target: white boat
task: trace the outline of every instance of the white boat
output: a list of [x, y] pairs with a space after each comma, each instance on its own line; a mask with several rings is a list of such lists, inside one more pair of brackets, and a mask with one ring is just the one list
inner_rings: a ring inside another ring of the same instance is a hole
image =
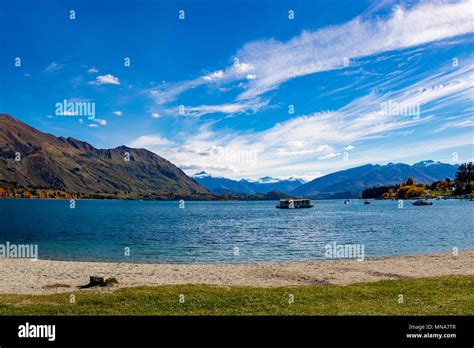
[[308, 199], [280, 199], [279, 205], [276, 205], [276, 208], [283, 209], [293, 209], [308, 208], [312, 208], [313, 206], [310, 200]]

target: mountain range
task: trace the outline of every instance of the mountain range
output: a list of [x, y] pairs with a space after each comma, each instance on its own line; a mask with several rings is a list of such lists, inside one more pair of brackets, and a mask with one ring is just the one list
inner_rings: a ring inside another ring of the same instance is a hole
[[315, 179], [299, 187], [290, 193], [294, 195], [309, 197], [328, 198], [351, 198], [355, 197], [365, 189], [372, 187], [392, 185], [398, 184], [405, 181], [410, 177], [417, 183], [421, 183], [430, 184], [436, 181], [448, 178], [453, 179], [459, 165], [454, 165], [428, 160], [411, 165], [400, 163], [390, 163], [386, 165], [375, 165], [369, 164], [329, 174]]
[[425, 160], [411, 165], [400, 163], [390, 163], [386, 165], [375, 165], [369, 164], [329, 174], [315, 179], [309, 182], [299, 179], [292, 178], [283, 180], [267, 177], [254, 181], [244, 179], [234, 180], [221, 177], [213, 177], [204, 172], [195, 174], [193, 178], [200, 184], [216, 194], [231, 193], [253, 194], [258, 193], [265, 194], [270, 191], [275, 190], [294, 196], [323, 199], [332, 198], [355, 198], [366, 188], [399, 184], [410, 177], [417, 183], [431, 184], [432, 182], [448, 178], [453, 179], [458, 166], [429, 160]]
[[416, 183], [430, 183], [447, 178], [453, 179], [458, 166], [429, 160], [410, 165], [401, 163], [390, 163], [386, 165], [377, 165], [369, 164], [332, 173], [307, 182], [298, 178], [278, 179], [267, 176], [256, 180], [245, 179], [237, 180], [220, 177], [214, 177], [203, 171], [190, 177], [172, 163], [150, 151], [122, 146], [111, 149], [98, 149], [87, 143], [70, 137], [66, 138], [44, 133], [6, 114], [0, 114], [0, 187], [16, 187], [58, 189], [70, 192], [114, 194], [119, 198], [174, 199], [184, 198], [193, 199], [219, 199], [216, 195], [245, 195], [265, 195], [271, 193], [271, 197], [287, 195], [321, 199], [330, 198], [349, 198], [356, 197], [366, 188], [399, 184], [411, 176]]
[[28, 187], [61, 189], [67, 192], [98, 193], [125, 193], [132, 198], [177, 198], [181, 197], [194, 198], [205, 198], [211, 195], [208, 190], [201, 186], [170, 162], [154, 153], [144, 149], [137, 149], [121, 146], [111, 149], [98, 149], [87, 143], [73, 138], [56, 137], [42, 132], [6, 114], [0, 114], [0, 186], [18, 185]]
[[236, 180], [220, 177], [214, 177], [204, 172], [199, 172], [192, 176], [194, 180], [215, 194], [228, 194], [233, 193], [248, 194], [255, 194], [257, 193], [266, 194], [271, 191], [279, 191], [284, 193], [288, 193], [299, 187], [306, 182], [302, 179], [291, 177], [287, 179], [281, 179], [273, 178], [268, 176], [255, 180], [244, 179]]

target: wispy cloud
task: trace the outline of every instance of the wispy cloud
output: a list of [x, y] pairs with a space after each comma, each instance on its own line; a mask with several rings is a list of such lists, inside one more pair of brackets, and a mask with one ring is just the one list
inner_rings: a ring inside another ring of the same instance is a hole
[[474, 121], [471, 119], [467, 119], [469, 120], [463, 120], [452, 122], [448, 122], [444, 124], [438, 128], [433, 131], [436, 133], [446, 130], [446, 129], [455, 128], [474, 127]]
[[55, 62], [51, 62], [43, 71], [43, 72], [48, 73], [58, 71], [62, 69], [63, 67], [63, 65], [59, 63]]
[[[282, 42], [274, 40], [265, 40], [248, 43], [237, 53], [237, 57], [253, 66], [258, 78], [251, 82], [239, 98], [244, 99], [255, 97], [276, 88], [281, 84], [291, 79], [302, 76], [319, 72], [343, 68], [345, 62], [355, 59], [385, 52], [407, 48], [473, 32], [474, 26], [471, 13], [471, 1], [464, 1], [456, 4], [450, 3], [421, 4], [410, 9], [395, 8], [391, 16], [385, 19], [363, 19], [359, 17], [341, 25], [324, 28], [313, 32], [307, 31], [296, 37], [286, 42]], [[404, 14], [400, 19], [399, 11]]]
[[129, 146], [139, 148], [152, 148], [156, 150], [160, 150], [156, 146], [168, 145], [172, 144], [172, 142], [168, 140], [157, 134], [152, 134], [154, 135], [145, 135], [138, 138], [129, 144]]
[[[372, 142], [384, 138], [387, 145], [405, 136], [410, 136], [417, 127], [435, 124], [443, 119], [427, 113], [434, 110], [441, 111], [470, 102], [469, 91], [472, 96], [472, 87], [474, 80], [474, 68], [471, 64], [451, 70], [445, 66], [427, 76], [424, 72], [410, 85], [400, 88], [390, 89], [385, 93], [371, 92], [353, 100], [339, 109], [299, 116], [277, 124], [265, 130], [256, 132], [217, 131], [204, 126], [193, 135], [188, 134], [175, 142], [165, 142], [161, 137], [157, 147], [153, 139], [140, 138], [140, 145], [158, 152], [184, 168], [196, 168], [219, 173], [220, 167], [223, 175], [236, 177], [253, 176], [293, 172], [304, 174], [328, 168], [328, 161], [334, 168], [354, 165], [357, 161], [344, 162], [343, 153], [349, 151], [353, 153], [355, 148], [362, 149], [358, 144]], [[421, 107], [421, 115], [392, 115], [384, 113], [381, 105], [388, 100], [398, 103], [419, 103]], [[457, 137], [444, 142], [439, 139], [426, 139], [424, 148], [436, 149], [466, 144], [466, 137]], [[380, 148], [377, 153], [371, 151], [371, 158], [391, 157], [386, 148]], [[393, 81], [397, 81], [397, 77], [393, 76]], [[248, 161], [254, 157], [257, 161]]]
[[91, 121], [95, 122], [100, 126], [106, 126], [107, 124], [107, 120], [96, 118], [95, 118]]
[[[261, 101], [260, 99], [256, 99], [251, 101], [225, 104], [210, 105], [190, 106], [184, 106], [182, 109], [182, 114], [186, 116], [193, 116], [197, 117], [202, 116], [207, 114], [220, 113], [226, 114], [245, 113], [249, 113], [256, 112], [268, 105], [268, 101]], [[179, 108], [176, 108], [175, 114], [179, 112]]]
[[[458, 3], [444, 2], [422, 3], [409, 8], [394, 7], [391, 15], [384, 17], [367, 16], [380, 7], [376, 6], [361, 16], [343, 24], [331, 26], [313, 31], [307, 31], [285, 42], [272, 39], [249, 42], [236, 53], [237, 60], [230, 66], [188, 81], [166, 84], [150, 91], [158, 104], [164, 104], [173, 101], [183, 92], [203, 85], [232, 83], [240, 81], [244, 90], [233, 102], [211, 107], [206, 105], [193, 107], [197, 115], [203, 115], [209, 112], [224, 112], [230, 108], [235, 112], [245, 112], [247, 106], [252, 108], [252, 104], [247, 102], [277, 88], [282, 84], [294, 78], [325, 71], [345, 68], [353, 60], [385, 52], [403, 49], [454, 37], [473, 32], [474, 28], [471, 11], [472, 1], [463, 1]], [[385, 1], [382, 5], [387, 6], [393, 3]]]

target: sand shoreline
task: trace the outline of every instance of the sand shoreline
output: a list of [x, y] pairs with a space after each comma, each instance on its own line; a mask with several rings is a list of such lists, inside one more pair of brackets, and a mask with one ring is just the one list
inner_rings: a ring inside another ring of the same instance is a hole
[[[372, 258], [363, 261], [351, 260], [323, 260], [303, 262], [239, 264], [141, 264], [40, 260], [34, 261], [27, 259], [0, 259], [0, 294], [48, 294], [61, 292], [94, 291], [110, 291], [110, 288], [77, 289], [78, 286], [87, 284], [91, 275], [117, 278], [119, 284], [111, 289], [144, 285], [209, 284], [223, 286], [245, 286], [268, 287], [308, 285], [345, 285], [361, 282], [371, 282], [388, 279], [414, 278], [447, 275], [474, 275], [474, 250], [464, 250], [456, 256], [450, 253], [416, 254], [418, 255]], [[64, 284], [70, 287], [47, 287], [55, 284]]]

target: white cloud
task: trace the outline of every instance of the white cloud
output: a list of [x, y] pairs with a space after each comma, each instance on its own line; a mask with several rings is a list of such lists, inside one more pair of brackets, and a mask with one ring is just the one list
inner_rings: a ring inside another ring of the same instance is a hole
[[59, 112], [56, 114], [59, 116], [76, 116], [76, 112], [72, 111], [68, 111], [66, 110], [61, 113]]
[[122, 111], [114, 111], [113, 114], [117, 116], [122, 116], [123, 115]]
[[434, 131], [435, 133], [451, 128], [457, 128], [470, 127], [474, 127], [474, 123], [472, 119], [467, 119], [469, 120], [465, 120], [450, 122], [448, 122], [444, 124], [438, 128]]
[[157, 119], [161, 117], [159, 113], [152, 113], [151, 116], [151, 118]]
[[63, 65], [55, 62], [51, 62], [43, 71], [44, 72], [52, 72], [60, 70], [63, 68]]
[[185, 106], [184, 111], [184, 116], [193, 116], [197, 117], [202, 116], [207, 114], [218, 113], [230, 114], [239, 113], [255, 112], [265, 107], [268, 103], [268, 101], [263, 101], [256, 99], [251, 101], [225, 104], [211, 105], [189, 106]]
[[324, 145], [319, 145], [316, 149], [317, 152], [323, 152], [325, 153], [332, 152], [335, 150], [332, 147], [326, 144]]
[[344, 150], [349, 151], [355, 148], [355, 147], [351, 145], [347, 145], [349, 146], [344, 147]]
[[342, 154], [340, 153], [336, 153], [332, 152], [325, 155], [321, 156], [318, 157], [319, 160], [323, 160], [333, 158], [337, 156], [339, 156]]
[[95, 67], [91, 67], [86, 71], [90, 74], [98, 73], [100, 71]]
[[152, 134], [154, 135], [146, 135], [139, 137], [133, 141], [129, 144], [130, 147], [141, 148], [154, 149], [156, 145], [157, 146], [170, 145], [171, 143], [172, 142], [164, 138], [157, 134]]
[[307, 144], [308, 143], [304, 141], [294, 140], [295, 141], [290, 141], [285, 144], [290, 148], [302, 148], [306, 146]]
[[93, 124], [88, 124], [88, 127], [95, 128], [100, 127], [96, 124], [91, 123]]
[[250, 71], [254, 69], [254, 66], [250, 64], [246, 63], [239, 63], [238, 65], [234, 66], [239, 73], [245, 73]]
[[203, 79], [207, 81], [209, 81], [221, 79], [224, 77], [224, 72], [221, 70], [217, 70], [219, 71], [214, 72], [211, 74], [203, 76]]
[[118, 78], [110, 74], [105, 74], [107, 75], [101, 75], [97, 76], [95, 81], [92, 81], [89, 83], [99, 85], [107, 84], [120, 85], [120, 82]]
[[279, 149], [277, 152], [277, 156], [281, 157], [288, 156], [298, 156], [310, 154], [315, 152], [314, 151], [313, 149], [299, 150], [285, 150]]
[[107, 124], [107, 120], [102, 119], [98, 118], [95, 118], [91, 120], [95, 122], [99, 125], [102, 126], [106, 126]]

